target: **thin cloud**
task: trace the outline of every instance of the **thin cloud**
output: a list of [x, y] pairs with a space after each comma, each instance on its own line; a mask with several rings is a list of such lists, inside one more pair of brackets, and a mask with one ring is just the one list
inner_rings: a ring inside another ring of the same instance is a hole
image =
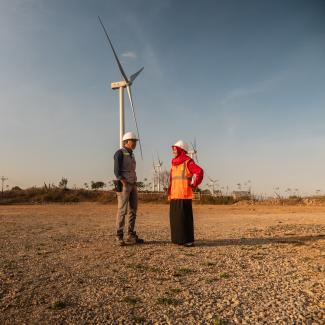
[[135, 59], [137, 58], [137, 54], [135, 52], [130, 51], [122, 53], [121, 57], [122, 56], [124, 58], [131, 59]]
[[221, 102], [223, 105], [240, 98], [249, 96], [261, 93], [267, 90], [263, 82], [260, 84], [258, 84], [246, 87], [241, 87], [233, 89], [226, 94], [224, 98]]
[[276, 85], [277, 82], [281, 80], [285, 77], [285, 72], [282, 73], [272, 78], [264, 80], [258, 83], [253, 84], [248, 86], [239, 87], [231, 90], [226, 94], [224, 98], [221, 102], [222, 105], [226, 104], [232, 101], [243, 97], [247, 97], [253, 95], [261, 93], [266, 92]]

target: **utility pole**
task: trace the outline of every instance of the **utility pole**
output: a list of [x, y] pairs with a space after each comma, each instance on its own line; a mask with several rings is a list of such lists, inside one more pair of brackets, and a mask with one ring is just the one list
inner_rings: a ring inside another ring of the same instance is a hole
[[6, 178], [3, 176], [0, 178], [2, 182], [2, 197], [3, 195], [3, 191], [4, 183], [7, 179], [8, 181], [8, 178]]

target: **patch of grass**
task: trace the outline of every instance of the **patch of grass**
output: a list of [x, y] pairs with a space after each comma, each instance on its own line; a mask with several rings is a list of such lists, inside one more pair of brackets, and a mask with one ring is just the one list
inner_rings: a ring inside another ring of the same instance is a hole
[[194, 257], [192, 256], [197, 256], [193, 253], [185, 253], [184, 255]]
[[226, 272], [221, 272], [219, 275], [220, 278], [223, 279], [229, 279], [230, 277], [230, 275]]
[[163, 305], [176, 305], [180, 304], [180, 301], [179, 300], [172, 297], [161, 297], [157, 299], [157, 303]]
[[53, 303], [52, 304], [50, 307], [50, 309], [57, 310], [63, 309], [67, 306], [65, 302], [60, 300], [59, 300], [57, 301], [56, 301]]
[[207, 266], [214, 266], [218, 263], [215, 262], [209, 261], [204, 264]]
[[131, 268], [142, 271], [146, 271], [150, 268], [148, 266], [141, 264], [129, 264], [128, 266]]
[[214, 320], [214, 325], [225, 325], [225, 323], [220, 317], [216, 317]]
[[179, 288], [170, 288], [169, 291], [174, 294], [177, 294], [181, 292], [182, 290]]
[[174, 273], [174, 276], [178, 277], [187, 275], [194, 272], [195, 271], [189, 268], [179, 268], [177, 272]]
[[125, 302], [131, 305], [135, 305], [140, 301], [139, 299], [135, 297], [128, 296], [124, 298], [123, 301], [124, 302]]
[[251, 258], [253, 259], [260, 260], [264, 259], [264, 255], [260, 254], [254, 254], [256, 255], [252, 255]]
[[206, 283], [209, 284], [211, 284], [219, 280], [217, 279], [219, 278], [214, 277], [216, 278], [212, 278], [206, 279]]
[[145, 322], [145, 318], [140, 316], [134, 316], [133, 319], [134, 324], [139, 324], [139, 323], [141, 324]]
[[136, 264], [135, 267], [136, 269], [143, 270], [148, 270], [148, 266], [141, 264]]

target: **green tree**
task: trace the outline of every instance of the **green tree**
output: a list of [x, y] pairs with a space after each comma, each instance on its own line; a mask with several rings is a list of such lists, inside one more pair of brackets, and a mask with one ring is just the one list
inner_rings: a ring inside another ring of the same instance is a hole
[[137, 182], [136, 184], [139, 190], [139, 191], [143, 191], [145, 189], [145, 185], [144, 182]]
[[61, 181], [59, 183], [59, 188], [67, 189], [65, 188], [67, 188], [68, 180], [67, 178], [62, 177]]
[[91, 181], [91, 188], [94, 190], [101, 189], [107, 185], [105, 183], [101, 181], [96, 181], [98, 182]]
[[14, 186], [14, 188], [13, 186], [11, 190], [14, 191], [22, 191], [22, 189], [18, 186]]

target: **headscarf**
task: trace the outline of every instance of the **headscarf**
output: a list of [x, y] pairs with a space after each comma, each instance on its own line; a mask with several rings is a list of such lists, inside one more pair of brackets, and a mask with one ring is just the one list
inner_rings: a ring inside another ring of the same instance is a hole
[[187, 155], [186, 151], [181, 148], [177, 146], [172, 146], [172, 148], [176, 148], [177, 152], [177, 156], [176, 157], [172, 159], [172, 165], [175, 166], [183, 163], [187, 160], [190, 160], [191, 158], [187, 156]]

